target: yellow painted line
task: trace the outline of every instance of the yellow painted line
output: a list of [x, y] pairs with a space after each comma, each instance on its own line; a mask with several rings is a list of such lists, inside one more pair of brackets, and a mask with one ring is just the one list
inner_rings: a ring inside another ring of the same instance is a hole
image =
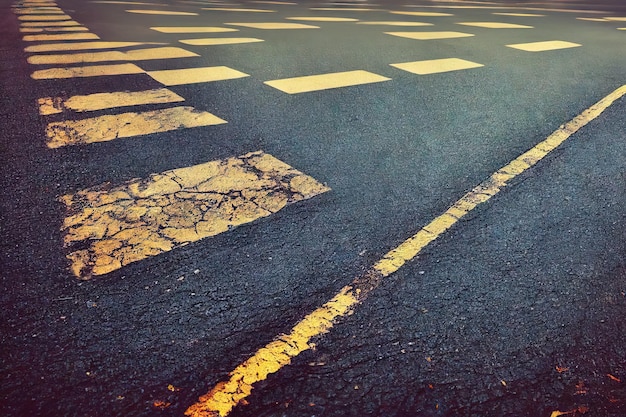
[[98, 36], [92, 33], [74, 33], [70, 34], [51, 34], [31, 35], [27, 35], [23, 37], [23, 41], [48, 41], [71, 40], [79, 40], [100, 39]]
[[418, 61], [393, 64], [389, 64], [392, 66], [411, 73], [422, 75], [455, 71], [476, 68], [483, 67], [484, 65], [477, 63], [457, 58], [450, 58], [446, 59], [442, 59]]
[[625, 28], [616, 28], [619, 30], [626, 30], [626, 26]]
[[144, 91], [130, 92], [126, 91], [122, 92], [98, 93], [94, 94], [74, 96], [66, 99], [61, 97], [45, 97], [38, 100], [40, 115], [46, 115], [57, 114], [65, 111], [84, 112], [94, 111], [129, 106], [181, 102], [185, 99], [170, 90], [163, 88]]
[[201, 46], [227, 45], [232, 44], [239, 44], [250, 43], [263, 42], [263, 39], [253, 38], [202, 38], [200, 39], [192, 39], [180, 40], [179, 42], [190, 45]]
[[65, 13], [62, 9], [58, 8], [41, 9], [37, 8], [27, 8], [25, 9], [20, 9], [14, 10], [14, 13], [19, 15], [26, 14], [39, 14], [39, 15], [43, 14], [47, 15], [60, 14], [65, 14]]
[[145, 72], [144, 70], [134, 64], [128, 63], [123, 64], [102, 65], [82, 67], [56, 68], [34, 71], [31, 76], [34, 79], [60, 79], [80, 77], [108, 76], [117, 75], [140, 74]]
[[213, 67], [206, 67], [153, 71], [146, 73], [151, 77], [157, 81], [167, 86], [182, 85], [227, 80], [241, 78], [249, 76], [249, 75], [225, 66], [217, 66]]
[[606, 20], [613, 21], [626, 21], [626, 17], [605, 17]]
[[158, 3], [136, 2], [128, 1], [129, 2], [123, 1], [113, 1], [101, 0], [99, 1], [91, 1], [91, 3], [110, 4], [134, 5], [159, 6], [166, 7], [170, 5]]
[[614, 102], [626, 94], [626, 84], [613, 92], [555, 131], [542, 142], [501, 168], [472, 190], [466, 194], [443, 213], [406, 240], [386, 254], [365, 273], [355, 278], [352, 283], [344, 287], [329, 301], [306, 316], [292, 328], [288, 334], [277, 335], [274, 340], [258, 350], [250, 357], [229, 373], [228, 380], [219, 383], [186, 410], [185, 415], [192, 417], [223, 417], [228, 415], [234, 407], [241, 403], [251, 394], [254, 384], [266, 379], [269, 375], [277, 372], [299, 354], [314, 347], [312, 340], [330, 331], [337, 320], [352, 313], [357, 305], [361, 303], [379, 286], [383, 279], [400, 269], [405, 263], [414, 259], [428, 244], [436, 239], [479, 205], [486, 202], [508, 185], [511, 180], [530, 168], [579, 130], [596, 118]]
[[167, 11], [151, 10], [146, 10], [130, 9], [125, 11], [129, 13], [140, 14], [157, 15], [174, 16], [198, 16], [198, 13], [188, 12]]
[[579, 20], [588, 21], [601, 22], [605, 22], [609, 20], [602, 18], [579, 18], [581, 17], [575, 19]]
[[68, 54], [48, 55], [38, 55], [29, 57], [27, 61], [31, 64], [37, 65], [52, 64], [90, 63], [112, 61], [131, 61], [165, 59], [169, 59], [191, 57], [197, 57], [199, 55], [181, 48], [173, 47], [163, 47], [159, 48], [154, 48], [140, 49], [124, 52], [118, 51], [92, 52]]
[[251, 1], [251, 3], [264, 4], [286, 5], [295, 5], [298, 4], [293, 2], [275, 1]]
[[352, 71], [315, 75], [268, 81], [264, 83], [288, 94], [293, 94], [323, 90], [387, 81], [391, 79], [369, 72], [361, 70]]
[[214, 27], [152, 27], [150, 29], [163, 33], [171, 33], [175, 34], [188, 33], [212, 33], [233, 32], [240, 31], [237, 29], [232, 28]]
[[380, 11], [380, 10], [372, 8], [360, 8], [340, 7], [342, 8], [334, 7], [336, 8], [328, 7], [312, 7], [314, 8], [310, 8], [310, 10], [323, 11], [372, 11]]
[[46, 128], [47, 144], [48, 148], [58, 148], [64, 146], [85, 144], [109, 141], [120, 138], [125, 138], [188, 128], [221, 124], [227, 122], [212, 114], [197, 110], [192, 107], [185, 106], [138, 113], [134, 112], [112, 115], [107, 115], [79, 120], [72, 120], [49, 123]]
[[393, 14], [402, 15], [414, 16], [431, 17], [436, 17], [453, 16], [453, 14], [436, 12], [424, 12], [402, 11], [390, 11], [389, 13]]
[[43, 22], [22, 22], [21, 25], [23, 27], [40, 27], [65, 26], [78, 26], [82, 25], [78, 22], [70, 20], [65, 20], [67, 21]]
[[499, 12], [494, 12], [493, 15], [511, 16], [518, 17], [544, 17], [546, 16], [541, 14], [521, 13], [501, 13], [503, 12], [497, 13]]
[[287, 17], [286, 19], [290, 20], [305, 21], [309, 21], [330, 22], [355, 22], [359, 20], [357, 19], [352, 18], [332, 17]]
[[476, 35], [466, 33], [449, 31], [443, 31], [439, 32], [383, 32], [389, 35], [411, 39], [420, 40], [428, 40], [447, 39], [456, 38], [471, 37]]
[[18, 20], [23, 21], [54, 21], [71, 20], [72, 18], [64, 13], [63, 15], [22, 15], [18, 17]]
[[570, 42], [555, 40], [557, 41], [549, 41], [526, 43], [505, 45], [508, 47], [531, 52], [535, 52], [555, 50], [579, 47], [582, 45]]
[[[68, 255], [74, 275], [83, 279], [108, 273], [131, 263], [154, 256], [202, 239], [223, 233], [233, 228], [276, 213], [288, 205], [314, 197], [331, 189], [270, 155], [260, 151], [240, 156], [154, 174], [145, 179], [135, 179], [115, 187], [104, 185], [62, 197], [68, 212], [62, 228], [65, 246], [71, 251]], [[72, 251], [72, 246], [77, 244], [83, 248]]]
[[137, 46], [150, 44], [151, 43], [139, 42], [102, 42], [96, 41], [94, 42], [59, 43], [50, 44], [32, 45], [25, 48], [25, 52], [55, 52], [66, 51], [85, 50], [110, 49]]
[[319, 27], [310, 25], [295, 23], [266, 22], [256, 22], [258, 23], [251, 22], [246, 23], [224, 23], [228, 25], [239, 26], [257, 29], [270, 30], [295, 29], [319, 29]]
[[276, 11], [272, 10], [261, 9], [239, 8], [228, 8], [213, 7], [209, 8], [202, 8], [202, 10], [213, 11], [239, 12], [260, 13], [273, 13]]
[[31, 33], [64, 32], [86, 32], [90, 30], [86, 27], [80, 26], [70, 26], [68, 27], [22, 27], [18, 30], [22, 33]]
[[467, 26], [486, 28], [495, 29], [528, 29], [533, 28], [532, 26], [522, 25], [509, 23], [497, 22], [461, 22], [456, 24]]
[[377, 25], [400, 26], [408, 26], [406, 27], [415, 26], [433, 26], [433, 23], [418, 22], [398, 21], [361, 21], [356, 24], [369, 25]]

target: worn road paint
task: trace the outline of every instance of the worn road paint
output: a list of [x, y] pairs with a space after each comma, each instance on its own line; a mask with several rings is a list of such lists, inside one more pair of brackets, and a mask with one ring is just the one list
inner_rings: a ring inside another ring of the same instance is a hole
[[505, 45], [508, 47], [530, 52], [537, 52], [564, 49], [578, 47], [582, 46], [582, 45], [570, 42], [562, 41], [547, 41], [527, 43]]
[[218, 66], [214, 67], [208, 67], [192, 68], [169, 70], [151, 71], [147, 73], [150, 77], [167, 86], [182, 85], [218, 81], [248, 77], [249, 75], [225, 66]]
[[251, 3], [263, 4], [267, 4], [286, 5], [296, 5], [297, 3], [292, 2], [274, 1], [251, 1]]
[[228, 8], [213, 7], [209, 8], [201, 8], [202, 10], [213, 11], [239, 12], [260, 13], [273, 13], [276, 11], [272, 10], [261, 9], [239, 8]]
[[129, 13], [140, 14], [155, 15], [176, 16], [198, 16], [198, 13], [188, 12], [167, 11], [151, 10], [146, 10], [130, 9], [125, 11]]
[[62, 64], [85, 63], [91, 63], [113, 61], [132, 61], [166, 59], [193, 57], [199, 56], [198, 54], [176, 47], [161, 47], [157, 48], [138, 49], [125, 52], [118, 51], [96, 52], [54, 55], [38, 55], [29, 57], [27, 60], [30, 64], [40, 65], [47, 64]]
[[359, 20], [354, 18], [331, 17], [287, 17], [286, 20], [307, 21], [332, 22], [355, 22]]
[[23, 40], [28, 42], [51, 41], [79, 40], [95, 40], [100, 39], [98, 36], [92, 33], [75, 33], [70, 34], [52, 34], [30, 35], [23, 36]]
[[354, 279], [352, 283], [344, 287], [328, 302], [308, 315], [291, 329], [291, 333], [279, 335], [272, 341], [230, 372], [228, 380], [219, 383], [205, 395], [201, 396], [198, 401], [187, 409], [185, 415], [193, 417], [223, 417], [227, 415], [250, 394], [255, 383], [266, 379], [268, 375], [277, 372], [299, 354], [313, 347], [311, 339], [329, 332], [337, 320], [353, 312], [355, 307], [366, 299], [370, 293], [378, 287], [383, 279], [397, 271], [407, 262], [415, 258], [421, 250], [451, 227], [476, 207], [492, 198], [514, 178], [530, 168], [579, 130], [597, 117], [615, 101], [626, 94], [626, 84], [607, 96], [555, 131], [542, 142], [501, 168], [455, 203], [451, 207], [397, 247], [386, 254], [366, 273]]
[[495, 29], [530, 29], [534, 27], [532, 26], [523, 25], [517, 24], [497, 22], [460, 22], [456, 24], [467, 26], [486, 28]]
[[230, 28], [214, 27], [152, 27], [149, 29], [163, 33], [183, 34], [186, 33], [213, 33], [232, 32], [239, 31], [239, 29]]
[[92, 1], [92, 3], [108, 4], [112, 4], [133, 5], [150, 5], [167, 7], [169, 5], [165, 4], [155, 3], [139, 2], [125, 1], [103, 0]]
[[71, 20], [66, 20], [64, 21], [41, 22], [23, 22], [21, 23], [21, 27], [44, 27], [61, 26], [59, 27], [66, 26], [80, 26], [82, 25], [78, 22]]
[[224, 23], [228, 25], [239, 26], [257, 29], [268, 30], [296, 29], [319, 29], [319, 27], [310, 25], [295, 23], [268, 22], [258, 22], [256, 23], [251, 22], [247, 23]]
[[86, 27], [80, 26], [58, 27], [22, 27], [18, 30], [22, 33], [39, 33], [60, 32], [86, 32], [90, 30]]
[[446, 59], [442, 59], [418, 61], [394, 64], [389, 64], [392, 66], [415, 74], [422, 75], [447, 72], [483, 67], [484, 65], [477, 63], [457, 58], [448, 58]]
[[[65, 232], [64, 243], [71, 251], [68, 255], [74, 275], [83, 279], [108, 273], [126, 265], [229, 230], [235, 227], [275, 213], [290, 204], [310, 198], [330, 190], [326, 186], [270, 155], [260, 151], [240, 156], [154, 174], [146, 179], [135, 179], [115, 188], [107, 184], [61, 197], [69, 212], [61, 229]], [[72, 251], [72, 245], [80, 246], [86, 242], [89, 248]]]
[[605, 17], [606, 20], [613, 21], [626, 21], [626, 17]]
[[80, 77], [108, 76], [117, 75], [140, 74], [145, 72], [142, 68], [130, 63], [122, 64], [104, 65], [81, 67], [55, 68], [35, 71], [30, 75], [34, 79], [60, 79]]
[[429, 17], [438, 17], [453, 16], [453, 14], [436, 12], [422, 12], [400, 11], [390, 11], [389, 13], [393, 14], [404, 15], [414, 16]]
[[66, 14], [63, 10], [59, 8], [24, 8], [22, 9], [15, 9], [13, 13], [20, 15], [28, 15], [32, 14], [39, 15], [46, 14], [44, 15], [62, 14]]
[[57, 114], [65, 111], [84, 112], [94, 111], [129, 106], [171, 103], [184, 101], [184, 98], [169, 90], [169, 89], [162, 88], [144, 91], [98, 93], [87, 95], [73, 96], [69, 98], [65, 99], [61, 97], [45, 97], [38, 100], [40, 115], [46, 115]]
[[422, 26], [433, 26], [433, 23], [418, 22], [398, 21], [361, 21], [356, 24], [367, 25], [376, 25], [399, 26], [404, 26], [408, 27], [415, 26], [415, 27]]
[[439, 32], [383, 32], [389, 35], [411, 39], [420, 40], [432, 40], [444, 39], [459, 38], [476, 36], [473, 34], [450, 31], [443, 31]]
[[65, 14], [61, 15], [22, 15], [18, 17], [18, 20], [23, 21], [56, 21], [71, 20], [72, 18]]
[[268, 81], [264, 83], [288, 94], [293, 94], [323, 90], [344, 87], [380, 82], [390, 80], [390, 78], [362, 70], [350, 71], [298, 77]]
[[511, 16], [516, 17], [545, 17], [545, 15], [541, 14], [520, 13], [505, 13], [499, 12], [501, 13], [495, 12], [494, 11], [493, 15]]
[[605, 22], [609, 20], [602, 18], [579, 18], [581, 17], [575, 19], [579, 20], [588, 21], [601, 22]]
[[343, 7], [339, 8], [319, 7], [312, 7], [314, 8], [310, 8], [310, 10], [323, 11], [359, 11], [357, 12], [366, 11], [380, 11], [379, 9], [369, 8], [357, 8]]
[[54, 52], [69, 51], [86, 50], [109, 49], [137, 46], [146, 45], [151, 43], [137, 42], [103, 42], [95, 41], [93, 42], [82, 42], [60, 43], [33, 45], [26, 47], [23, 51], [32, 53], [41, 52]]
[[107, 115], [79, 120], [72, 120], [49, 123], [46, 128], [47, 144], [48, 148], [58, 148], [64, 146], [85, 144], [109, 141], [118, 139], [188, 128], [221, 124], [227, 122], [212, 114], [197, 110], [192, 107], [185, 106], [138, 113], [134, 112], [112, 115]]
[[201, 38], [199, 39], [192, 39], [180, 40], [178, 41], [184, 44], [198, 46], [211, 46], [218, 45], [239, 44], [250, 43], [263, 42], [263, 39], [253, 38]]

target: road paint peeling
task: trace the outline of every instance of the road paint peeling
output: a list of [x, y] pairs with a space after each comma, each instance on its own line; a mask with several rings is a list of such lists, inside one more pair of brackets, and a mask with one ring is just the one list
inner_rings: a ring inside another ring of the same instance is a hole
[[[65, 246], [71, 251], [66, 257], [70, 260], [72, 273], [82, 279], [111, 272], [131, 263], [163, 253], [198, 240], [225, 232], [235, 227], [275, 213], [290, 204], [311, 198], [331, 189], [274, 157], [261, 151], [257, 151], [235, 158], [214, 161], [152, 175], [146, 179], [135, 179], [115, 187], [106, 184], [61, 197], [69, 211], [62, 228]], [[307, 328], [302, 324], [299, 328], [304, 338]], [[83, 248], [74, 251], [76, 246]]]
[[556, 41], [547, 41], [527, 43], [505, 45], [508, 47], [525, 51], [532, 52], [538, 52], [555, 50], [573, 48], [583, 46], [576, 43], [554, 40]]
[[120, 51], [90, 52], [69, 54], [41, 55], [32, 56], [27, 59], [28, 63], [35, 65], [64, 64], [85, 63], [92, 63], [112, 61], [130, 61], [153, 60], [196, 57], [200, 55], [184, 49], [176, 47], [158, 47], [156, 48], [138, 49], [125, 52]]
[[[579, 130], [596, 118], [615, 101], [626, 95], [626, 84], [607, 96], [555, 131], [544, 140], [497, 171], [461, 198], [443, 213], [406, 240], [383, 256], [368, 272], [354, 279], [351, 284], [342, 288], [331, 300], [296, 324], [288, 335], [279, 335], [271, 342], [259, 350], [230, 373], [227, 381], [219, 383], [186, 410], [185, 415], [192, 417], [225, 417], [250, 394], [255, 383], [266, 379], [269, 374], [277, 372], [300, 353], [313, 347], [311, 340], [330, 331], [337, 320], [353, 312], [356, 307], [366, 299], [369, 294], [379, 286], [383, 278], [394, 273], [407, 262], [413, 259], [425, 247], [437, 238], [480, 204], [486, 202], [508, 185], [512, 179], [530, 168]], [[306, 328], [306, 337], [300, 338], [301, 328]]]
[[102, 65], [83, 67], [55, 68], [34, 71], [30, 76], [34, 79], [59, 79], [80, 77], [106, 76], [136, 74], [145, 73], [145, 71], [139, 67], [133, 64], [128, 63], [126, 64]]
[[85, 112], [129, 106], [152, 104], [158, 104], [180, 102], [184, 101], [184, 98], [165, 88], [133, 92], [121, 92], [99, 93], [75, 96], [65, 99], [61, 97], [45, 97], [38, 100], [40, 115], [46, 115], [57, 114], [66, 111]]
[[420, 61], [408, 62], [404, 63], [390, 64], [392, 66], [405, 71], [420, 75], [439, 73], [462, 70], [477, 68], [485, 66], [481, 64], [457, 58], [448, 58], [446, 59], [441, 59]]
[[367, 84], [391, 80], [392, 79], [366, 71], [360, 70], [341, 72], [282, 79], [278, 80], [266, 81], [265, 84], [289, 94], [293, 94], [323, 90], [344, 87]]
[[447, 39], [469, 37], [476, 36], [473, 34], [451, 31], [435, 31], [433, 32], [384, 32], [385, 34], [393, 36], [400, 37], [417, 40], [430, 40]]
[[213, 114], [197, 110], [192, 107], [184, 106], [144, 112], [134, 112], [112, 115], [108, 115], [78, 120], [72, 120], [49, 123], [46, 128], [47, 144], [48, 148], [58, 148], [64, 146], [85, 144], [109, 141], [118, 139], [188, 128], [221, 124], [227, 123]]

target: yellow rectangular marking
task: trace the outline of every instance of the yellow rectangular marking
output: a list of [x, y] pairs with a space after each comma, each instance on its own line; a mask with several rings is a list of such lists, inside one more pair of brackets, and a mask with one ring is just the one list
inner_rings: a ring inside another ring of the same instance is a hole
[[126, 1], [102, 0], [98, 0], [96, 1], [92, 1], [92, 3], [107, 4], [112, 4], [133, 5], [146, 5], [163, 6], [167, 6], [166, 4], [158, 3], [140, 2]]
[[176, 16], [198, 16], [198, 13], [188, 12], [167, 11], [157, 10], [141, 10], [134, 9], [125, 11], [129, 13], [140, 14], [155, 15]]
[[71, 20], [72, 18], [65, 14], [61, 15], [22, 15], [18, 17], [18, 20], [23, 21], [56, 21]]
[[450, 31], [438, 31], [436, 32], [383, 32], [389, 35], [411, 39], [420, 40], [432, 40], [445, 39], [460, 38], [476, 36], [473, 34]]
[[312, 7], [314, 8], [310, 8], [310, 10], [323, 11], [378, 11], [378, 9], [368, 8], [357, 8], [343, 7], [339, 8], [325, 7]]
[[613, 21], [626, 21], [626, 17], [605, 17], [606, 20]]
[[[103, 185], [61, 197], [68, 211], [62, 227], [65, 245], [74, 275], [82, 279], [109, 273], [133, 262], [139, 261], [196, 241], [223, 233], [233, 228], [276, 213], [288, 205], [308, 199], [331, 190], [321, 183], [268, 154], [258, 151], [235, 158], [229, 158], [154, 174], [144, 179], [135, 179], [114, 187]], [[76, 250], [75, 246], [84, 246]]]
[[96, 41], [94, 42], [58, 43], [48, 44], [32, 45], [25, 48], [24, 51], [32, 53], [37, 52], [59, 52], [64, 51], [87, 50], [106, 49], [110, 49], [145, 45], [150, 43], [136, 42], [102, 42]]
[[30, 35], [25, 35], [23, 38], [24, 41], [34, 42], [35, 41], [48, 41], [71, 40], [91, 40], [100, 39], [98, 36], [92, 33], [73, 33], [69, 34], [52, 34]]
[[234, 32], [239, 31], [239, 29], [218, 27], [152, 27], [149, 29], [163, 33], [171, 33], [175, 34], [188, 33], [211, 33]]
[[71, 20], [66, 20], [64, 21], [42, 22], [22, 22], [21, 25], [23, 27], [42, 27], [63, 26], [78, 26], [82, 25], [78, 22]]
[[616, 28], [619, 30], [626, 30], [626, 27], [622, 28]]
[[190, 39], [180, 40], [179, 42], [189, 45], [202, 46], [224, 45], [250, 43], [263, 42], [264, 40], [256, 38], [202, 38], [200, 39]]
[[405, 11], [390, 11], [391, 14], [406, 15], [413, 16], [434, 17], [438, 17], [453, 16], [453, 14], [436, 12], [425, 12]]
[[190, 57], [195, 57], [199, 55], [181, 48], [173, 47], [156, 48], [139, 49], [126, 52], [115, 51], [101, 52], [94, 52], [56, 55], [38, 55], [29, 57], [27, 61], [31, 64], [37, 65], [50, 64], [90, 63], [112, 61], [129, 61], [144, 60], [167, 59]]
[[273, 13], [276, 11], [272, 10], [261, 9], [239, 8], [226, 8], [216, 7], [212, 7], [210, 8], [201, 8], [202, 10], [213, 11], [239, 12], [260, 13]]
[[146, 91], [128, 92], [97, 93], [95, 94], [74, 96], [67, 99], [59, 97], [45, 97], [38, 100], [40, 115], [46, 115], [56, 114], [66, 111], [85, 112], [129, 106], [181, 102], [185, 99], [168, 89], [161, 88]]
[[153, 71], [146, 73], [151, 77], [157, 81], [167, 86], [182, 85], [218, 81], [241, 78], [249, 76], [249, 75], [225, 66], [217, 66], [213, 67], [206, 67]]
[[275, 1], [251, 1], [251, 3], [263, 4], [267, 4], [286, 5], [294, 5], [298, 4], [293, 2]]
[[399, 26], [404, 26], [408, 27], [415, 26], [415, 27], [422, 26], [433, 26], [433, 23], [418, 22], [400, 21], [361, 21], [356, 24], [367, 25], [376, 25]]
[[228, 25], [239, 26], [257, 29], [268, 30], [296, 29], [319, 29], [319, 27], [310, 25], [295, 23], [269, 22], [258, 22], [256, 23], [252, 22], [247, 23], [224, 23]]
[[514, 17], [544, 17], [546, 16], [541, 14], [521, 13], [502, 13], [494, 12], [493, 15], [513, 16]]
[[534, 27], [532, 26], [522, 25], [509, 23], [497, 22], [460, 22], [456, 24], [467, 26], [486, 28], [495, 29], [529, 29]]
[[199, 55], [185, 49], [176, 47], [161, 47], [159, 48], [154, 48], [131, 50], [124, 53], [127, 58], [132, 61], [137, 60], [171, 59], [179, 58], [198, 57]]
[[505, 45], [508, 47], [530, 52], [537, 52], [555, 50], [571, 48], [578, 47], [582, 46], [576, 43], [554, 40], [556, 41], [547, 41], [527, 43]]
[[422, 75], [455, 71], [483, 67], [484, 65], [477, 63], [457, 58], [449, 58], [447, 59], [442, 59], [418, 61], [394, 64], [389, 64], [392, 66], [415, 74]]
[[293, 94], [345, 87], [373, 83], [391, 80], [385, 77], [369, 72], [361, 70], [352, 71], [297, 77], [285, 79], [275, 80], [264, 82], [268, 85], [289, 94]]
[[134, 64], [127, 63], [125, 64], [103, 65], [83, 67], [60, 68], [56, 68], [34, 71], [31, 76], [34, 79], [60, 79], [80, 77], [108, 76], [115, 75], [121, 75], [145, 73], [145, 71]]
[[582, 18], [578, 17], [580, 18], [576, 18], [577, 20], [588, 21], [601, 22], [605, 22], [609, 20], [602, 18]]
[[22, 27], [18, 30], [22, 33], [31, 33], [64, 32], [87, 32], [90, 30], [86, 27], [80, 26], [71, 26], [67, 27]]
[[33, 14], [37, 15], [41, 15], [66, 14], [63, 10], [59, 8], [50, 8], [46, 9], [40, 8], [25, 8], [19, 9], [14, 10], [14, 13], [20, 15]]
[[309, 21], [330, 22], [355, 22], [359, 20], [354, 18], [332, 17], [316, 17], [312, 16], [314, 17], [287, 17], [286, 19], [290, 20], [303, 21]]
[[210, 113], [196, 110], [192, 107], [185, 106], [138, 113], [132, 112], [114, 115], [107, 115], [79, 120], [72, 120], [49, 123], [46, 130], [48, 148], [58, 148], [63, 146], [85, 144], [109, 141], [120, 138], [124, 138], [195, 127], [222, 124], [227, 122]]

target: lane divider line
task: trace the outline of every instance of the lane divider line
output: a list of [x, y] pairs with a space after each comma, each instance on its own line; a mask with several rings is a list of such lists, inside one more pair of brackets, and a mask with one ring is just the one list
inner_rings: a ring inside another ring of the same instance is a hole
[[607, 96], [555, 131], [544, 140], [503, 167], [462, 197], [442, 214], [434, 219], [415, 234], [387, 253], [364, 274], [354, 279], [352, 283], [344, 287], [329, 301], [306, 316], [294, 326], [289, 334], [281, 334], [230, 372], [228, 380], [219, 383], [186, 410], [185, 415], [193, 417], [223, 417], [227, 415], [251, 393], [254, 384], [265, 379], [271, 374], [277, 372], [299, 354], [315, 346], [313, 339], [327, 333], [339, 319], [353, 312], [354, 308], [365, 300], [369, 294], [379, 286], [382, 279], [394, 273], [409, 261], [415, 258], [418, 253], [480, 204], [485, 203], [507, 186], [510, 181], [533, 166], [575, 133], [596, 118], [614, 102], [626, 94], [626, 84]]

